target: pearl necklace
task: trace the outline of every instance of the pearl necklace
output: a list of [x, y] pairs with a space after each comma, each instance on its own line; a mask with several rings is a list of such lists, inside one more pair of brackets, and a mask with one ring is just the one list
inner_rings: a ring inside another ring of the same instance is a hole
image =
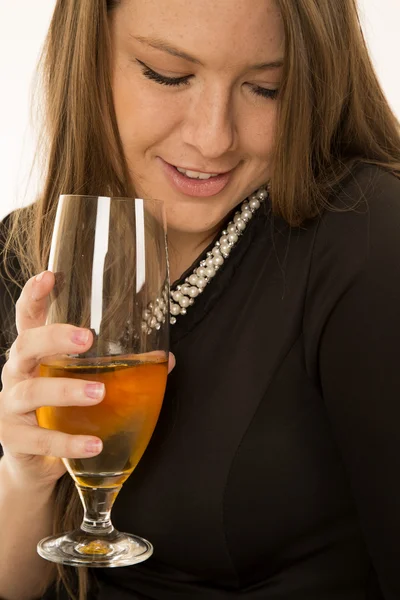
[[[185, 315], [189, 306], [193, 305], [196, 297], [201, 294], [223, 264], [236, 244], [246, 228], [253, 215], [268, 196], [266, 187], [262, 187], [243, 202], [241, 206], [227, 226], [211, 251], [207, 252], [207, 258], [201, 261], [198, 267], [194, 269], [193, 273], [186, 278], [184, 283], [171, 290], [169, 300], [171, 325], [175, 324], [177, 315]], [[163, 291], [161, 298], [157, 298], [154, 303], [149, 303], [148, 307], [143, 313], [143, 330], [149, 334], [155, 329], [160, 329], [161, 323], [165, 321], [166, 310], [168, 303], [167, 293]]]

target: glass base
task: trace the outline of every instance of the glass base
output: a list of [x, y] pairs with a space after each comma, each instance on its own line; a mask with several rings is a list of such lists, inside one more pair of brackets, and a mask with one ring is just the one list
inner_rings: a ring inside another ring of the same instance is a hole
[[149, 558], [153, 552], [153, 546], [147, 540], [131, 534], [121, 533], [114, 529], [111, 533], [102, 535], [86, 533], [82, 530], [78, 530], [57, 536], [52, 536], [42, 539], [37, 546], [37, 552], [44, 559], [54, 562], [77, 567], [82, 566], [91, 567], [121, 567], [139, 563]]

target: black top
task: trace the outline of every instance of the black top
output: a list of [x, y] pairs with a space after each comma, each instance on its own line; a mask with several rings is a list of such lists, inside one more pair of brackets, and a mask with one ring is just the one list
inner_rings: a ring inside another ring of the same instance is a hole
[[170, 378], [159, 423], [143, 459], [123, 487], [112, 513], [116, 528], [144, 536], [155, 545], [154, 557], [139, 566], [91, 571], [100, 583], [99, 600], [226, 600], [233, 598], [252, 600], [399, 600], [400, 592], [400, 180], [375, 166], [359, 166], [334, 193], [336, 207], [347, 211], [329, 212], [297, 229], [272, 216], [268, 203], [257, 212], [234, 251], [206, 290], [172, 328], [171, 346], [178, 363]]

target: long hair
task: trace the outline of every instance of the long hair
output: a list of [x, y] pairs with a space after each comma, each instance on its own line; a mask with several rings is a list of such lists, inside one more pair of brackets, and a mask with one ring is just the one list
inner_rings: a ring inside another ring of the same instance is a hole
[[[270, 183], [270, 195], [274, 214], [281, 216], [291, 226], [296, 227], [329, 207], [328, 199], [334, 189], [351, 171], [358, 162], [378, 165], [400, 178], [400, 127], [381, 88], [369, 56], [358, 16], [356, 0], [296, 0], [276, 0], [281, 11], [285, 33], [285, 64], [279, 100], [279, 114]], [[111, 69], [110, 12], [118, 9], [119, 0], [57, 0], [53, 16], [39, 65], [39, 85], [43, 122], [37, 155], [42, 158], [42, 189], [35, 203], [14, 213], [9, 228], [9, 237], [4, 250], [5, 265], [9, 255], [17, 253], [22, 281], [46, 268], [59, 194], [134, 196], [113, 107]], [[82, 508], [72, 480], [68, 474], [58, 481], [54, 532], [78, 528], [82, 517]], [[58, 566], [58, 582], [64, 584], [71, 598], [87, 599], [89, 578], [85, 569], [74, 570]]]

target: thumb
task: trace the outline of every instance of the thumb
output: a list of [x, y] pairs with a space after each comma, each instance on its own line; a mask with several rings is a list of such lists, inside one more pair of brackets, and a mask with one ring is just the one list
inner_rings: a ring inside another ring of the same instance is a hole
[[26, 283], [16, 304], [16, 323], [18, 334], [25, 330], [41, 326], [45, 324], [49, 305], [49, 295], [55, 284], [55, 277], [53, 273], [49, 271], [45, 271], [39, 275], [33, 277]]

